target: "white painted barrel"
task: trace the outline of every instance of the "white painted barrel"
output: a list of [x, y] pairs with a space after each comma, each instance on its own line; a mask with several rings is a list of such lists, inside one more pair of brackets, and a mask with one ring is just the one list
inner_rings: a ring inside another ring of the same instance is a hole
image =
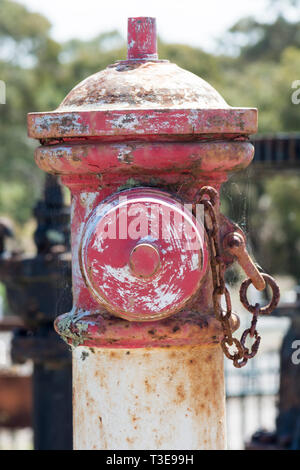
[[92, 349], [80, 346], [73, 350], [73, 402], [74, 424], [74, 447], [78, 450], [98, 449], [109, 450], [178, 450], [225, 449], [225, 395], [222, 351], [218, 344], [207, 345], [143, 349]]

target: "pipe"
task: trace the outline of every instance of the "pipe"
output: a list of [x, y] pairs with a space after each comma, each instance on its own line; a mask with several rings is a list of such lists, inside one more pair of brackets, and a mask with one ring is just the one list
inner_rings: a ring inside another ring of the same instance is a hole
[[225, 395], [222, 351], [219, 345], [202, 345], [188, 346], [164, 348], [114, 349], [88, 348], [80, 345], [73, 350], [73, 390], [74, 446], [75, 450], [90, 450], [94, 449], [111, 450], [134, 450], [164, 449], [175, 450], [182, 449], [191, 450], [226, 449], [225, 430]]

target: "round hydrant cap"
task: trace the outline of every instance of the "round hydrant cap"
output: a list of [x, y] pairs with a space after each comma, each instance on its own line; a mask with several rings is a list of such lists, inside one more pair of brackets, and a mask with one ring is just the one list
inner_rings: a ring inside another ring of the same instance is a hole
[[98, 137], [132, 135], [179, 135], [217, 134], [246, 135], [255, 133], [257, 129], [257, 110], [247, 108], [231, 108], [214, 88], [200, 77], [173, 64], [166, 60], [158, 60], [156, 45], [156, 27], [155, 18], [128, 18], [128, 60], [122, 60], [91, 76], [80, 83], [68, 94], [56, 111], [52, 113], [35, 113], [29, 115], [29, 135], [36, 139], [70, 137]]
[[83, 277], [93, 297], [112, 313], [128, 320], [148, 321], [167, 317], [181, 310], [198, 290], [206, 272], [208, 263], [208, 251], [204, 239], [204, 225], [194, 217], [188, 208], [163, 191], [147, 188], [137, 188], [120, 192], [112, 196], [94, 210], [85, 228], [81, 243], [80, 263]]

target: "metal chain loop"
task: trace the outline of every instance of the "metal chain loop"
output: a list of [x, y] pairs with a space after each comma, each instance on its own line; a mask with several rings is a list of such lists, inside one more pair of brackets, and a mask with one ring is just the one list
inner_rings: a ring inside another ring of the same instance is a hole
[[[274, 279], [270, 276], [262, 272], [262, 276], [267, 284], [271, 287], [272, 293], [272, 298], [268, 305], [259, 309], [259, 314], [264, 315], [270, 314], [276, 307], [279, 301], [280, 295], [279, 288]], [[249, 312], [254, 313], [256, 310], [256, 306], [250, 305], [247, 298], [247, 292], [248, 288], [252, 282], [251, 279], [246, 279], [242, 284], [240, 290], [240, 300], [243, 305]]]
[[[203, 204], [204, 208], [204, 224], [208, 239], [208, 243], [210, 255], [210, 262], [213, 285], [213, 303], [215, 316], [222, 326], [224, 336], [221, 342], [221, 346], [226, 357], [233, 361], [233, 365], [237, 368], [243, 367], [247, 364], [248, 360], [254, 357], [258, 351], [261, 339], [256, 328], [259, 314], [269, 314], [277, 306], [279, 299], [279, 289], [274, 279], [270, 276], [263, 273], [262, 276], [267, 284], [272, 288], [272, 298], [268, 306], [262, 307], [258, 304], [254, 306], [249, 304], [247, 297], [248, 286], [252, 283], [251, 279], [247, 279], [241, 284], [240, 291], [240, 300], [243, 305], [253, 316], [250, 328], [246, 329], [243, 333], [240, 340], [232, 336], [232, 328], [230, 322], [232, 312], [232, 308], [230, 294], [225, 284], [224, 273], [225, 269], [221, 256], [219, 226], [215, 206], [217, 201], [218, 195], [217, 191], [212, 187], [206, 186], [201, 189], [197, 195], [197, 203]], [[245, 345], [248, 336], [255, 339], [250, 351]], [[224, 311], [221, 306], [221, 297], [225, 296], [226, 310]], [[235, 352], [229, 351], [234, 346]]]

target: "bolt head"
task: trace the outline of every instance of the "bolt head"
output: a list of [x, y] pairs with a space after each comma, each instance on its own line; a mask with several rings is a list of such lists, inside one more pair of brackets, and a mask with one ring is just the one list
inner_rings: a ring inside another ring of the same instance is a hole
[[150, 278], [154, 276], [157, 272], [160, 266], [160, 256], [158, 251], [156, 247], [150, 244], [141, 243], [137, 245], [132, 251], [130, 255], [130, 266], [132, 273], [136, 276], [140, 278]]

